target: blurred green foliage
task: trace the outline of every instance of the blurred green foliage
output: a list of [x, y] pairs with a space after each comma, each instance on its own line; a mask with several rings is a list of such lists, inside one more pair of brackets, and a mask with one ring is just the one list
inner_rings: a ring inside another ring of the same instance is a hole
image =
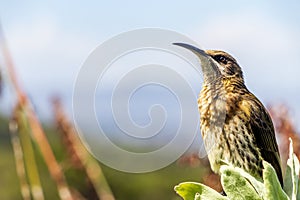
[[[172, 186], [184, 181], [184, 180], [201, 181], [202, 174], [207, 170], [200, 167], [180, 166], [174, 163], [163, 169], [150, 173], [136, 174], [121, 172], [110, 168], [101, 164], [102, 169], [116, 199], [125, 200], [133, 199], [137, 200], [141, 199], [145, 200], [162, 199], [179, 200], [181, 199], [173, 190]], [[0, 169], [1, 173], [0, 180], [0, 199], [21, 199], [20, 188], [16, 172], [13, 152], [8, 129], [8, 121], [6, 118], [0, 117]], [[45, 130], [50, 143], [57, 159], [63, 168], [69, 185], [74, 188], [80, 191], [88, 200], [91, 192], [87, 186], [87, 180], [83, 170], [72, 167], [69, 159], [59, 135], [55, 128], [46, 127]], [[50, 175], [36, 144], [34, 146], [35, 152], [37, 160], [38, 168], [41, 177], [41, 181], [45, 194], [45, 199], [59, 199], [57, 192], [56, 186]]]

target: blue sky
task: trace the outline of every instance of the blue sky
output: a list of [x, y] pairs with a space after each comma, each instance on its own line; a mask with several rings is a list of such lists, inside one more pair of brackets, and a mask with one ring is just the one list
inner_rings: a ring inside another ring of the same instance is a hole
[[[244, 71], [247, 87], [265, 103], [286, 102], [293, 109], [293, 115], [300, 120], [300, 83], [299, 79], [300, 69], [300, 26], [299, 1], [251, 1], [251, 3], [245, 3], [241, 1], [187, 1], [183, 2], [169, 1], [100, 1], [96, 2], [68, 1], [29, 1], [25, 2], [1, 0], [0, 5], [0, 15], [3, 28], [16, 65], [17, 71], [24, 88], [33, 99], [38, 112], [49, 114], [49, 95], [58, 94], [63, 97], [70, 111], [70, 105], [73, 86], [77, 74], [82, 64], [94, 48], [106, 40], [117, 34], [134, 29], [148, 27], [156, 27], [173, 30], [189, 36], [204, 48], [213, 49], [221, 49], [231, 53], [236, 57]], [[7, 96], [11, 93], [11, 89], [7, 89], [5, 98], [2, 102], [2, 108], [13, 105]]]

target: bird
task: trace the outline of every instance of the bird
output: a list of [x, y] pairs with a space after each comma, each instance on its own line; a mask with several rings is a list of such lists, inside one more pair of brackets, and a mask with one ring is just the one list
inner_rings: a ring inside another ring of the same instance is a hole
[[226, 52], [219, 50], [203, 50], [189, 44], [183, 43], [173, 43], [173, 44], [187, 49], [193, 52], [200, 59], [203, 76], [203, 85], [198, 100], [198, 105], [200, 116], [200, 126], [201, 132], [208, 158], [212, 171], [220, 175], [220, 168], [224, 161], [236, 167], [241, 168], [259, 180], [263, 180], [262, 176], [263, 170], [263, 161], [266, 161], [272, 165], [276, 172], [279, 182], [283, 187], [283, 180], [280, 156], [273, 123], [268, 111], [257, 97], [246, 88], [242, 69], [235, 58]]

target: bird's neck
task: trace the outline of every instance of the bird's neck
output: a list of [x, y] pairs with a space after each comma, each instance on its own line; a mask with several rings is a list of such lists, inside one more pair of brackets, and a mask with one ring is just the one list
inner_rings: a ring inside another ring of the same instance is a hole
[[225, 77], [221, 80], [222, 82], [222, 84], [227, 92], [233, 92], [237, 90], [246, 89], [246, 87], [243, 79], [238, 79], [234, 77]]
[[225, 77], [221, 77], [212, 82], [208, 82], [204, 80], [203, 88], [202, 89], [202, 93], [208, 93], [210, 97], [215, 97], [217, 96], [219, 98], [224, 99], [228, 98], [228, 94], [234, 94], [230, 96], [235, 96], [242, 92], [243, 93], [249, 93], [249, 92], [243, 80], [230, 77], [231, 78]]
[[220, 94], [220, 92], [225, 94], [226, 93], [234, 93], [238, 90], [245, 90], [246, 93], [247, 91], [247, 89], [244, 83], [244, 81], [243, 79], [239, 79], [232, 77], [226, 77], [220, 76], [219, 78], [214, 80], [215, 81], [210, 81], [204, 80], [204, 87], [209, 89], [216, 93], [218, 93], [219, 96]]

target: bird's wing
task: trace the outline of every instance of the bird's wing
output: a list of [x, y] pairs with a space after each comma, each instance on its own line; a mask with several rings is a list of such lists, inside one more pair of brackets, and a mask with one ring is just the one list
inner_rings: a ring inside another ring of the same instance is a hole
[[250, 113], [250, 126], [254, 135], [256, 139], [256, 142], [261, 151], [261, 154], [264, 160], [268, 162], [273, 166], [276, 171], [278, 177], [281, 184], [283, 184], [283, 180], [282, 176], [281, 165], [280, 157], [278, 147], [276, 140], [274, 128], [271, 118], [267, 111], [264, 107], [262, 103], [253, 95], [254, 96], [252, 108], [251, 110], [254, 111]]

